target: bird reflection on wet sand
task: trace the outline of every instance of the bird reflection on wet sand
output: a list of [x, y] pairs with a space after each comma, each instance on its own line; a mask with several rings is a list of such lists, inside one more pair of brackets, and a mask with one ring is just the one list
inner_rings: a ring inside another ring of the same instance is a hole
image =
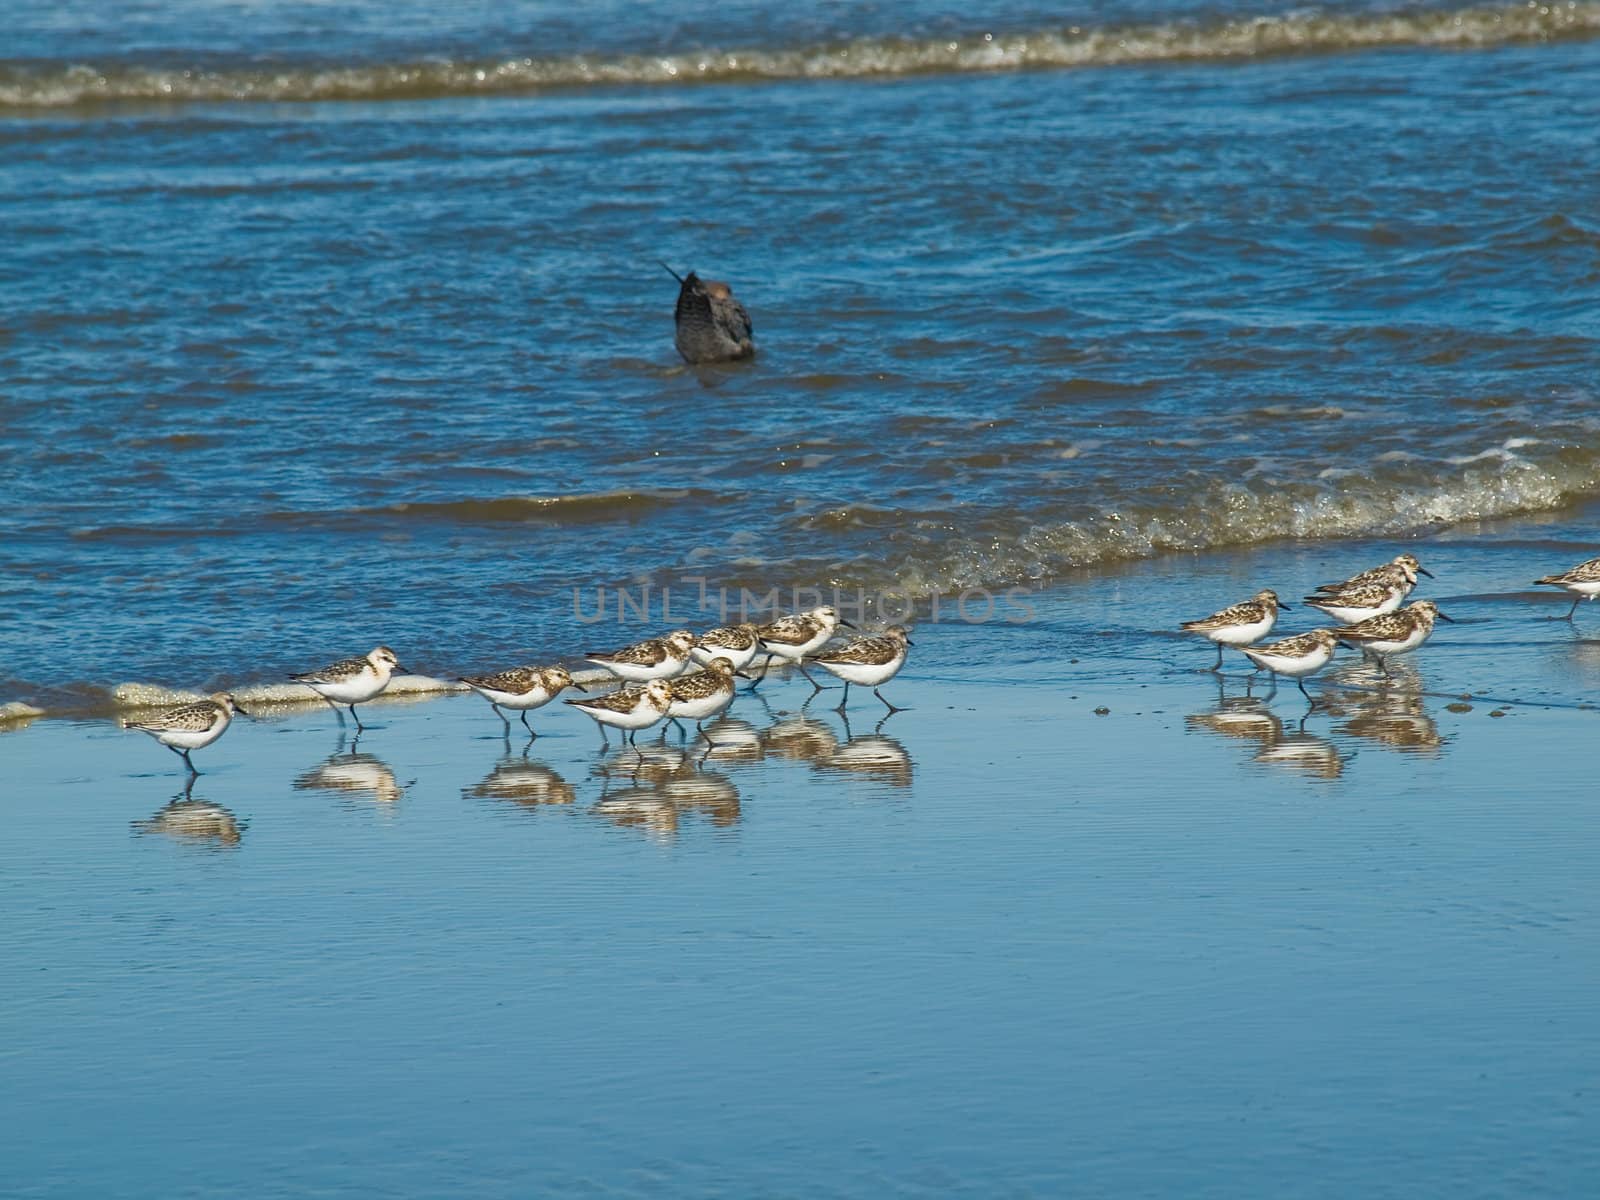
[[472, 798], [508, 801], [524, 807], [535, 808], [547, 805], [571, 805], [575, 799], [575, 789], [556, 771], [542, 762], [527, 757], [523, 755], [508, 755], [500, 759], [481, 782], [463, 790], [463, 795]]
[[[700, 768], [700, 754], [693, 749], [674, 748], [659, 744], [623, 750], [606, 757], [594, 770], [605, 780], [601, 794], [590, 812], [620, 826], [643, 828], [659, 836], [675, 835], [683, 818], [698, 812], [719, 828], [737, 825], [741, 815], [740, 793], [728, 776]], [[625, 780], [628, 785], [614, 790], [611, 783]]]
[[914, 762], [908, 750], [898, 739], [881, 732], [882, 722], [870, 733], [856, 735], [845, 722], [846, 741], [836, 744], [830, 752], [814, 761], [813, 766], [819, 773], [844, 773], [862, 776], [896, 787], [909, 787], [913, 780]]
[[694, 811], [706, 816], [712, 824], [724, 827], [736, 824], [741, 817], [740, 793], [728, 776], [715, 772], [692, 770], [672, 774], [657, 784], [658, 793], [670, 802], [679, 813]]
[[1338, 733], [1362, 739], [1387, 748], [1410, 753], [1439, 754], [1447, 740], [1426, 710], [1422, 696], [1416, 692], [1385, 690], [1369, 692], [1344, 691], [1325, 704], [1327, 714], [1343, 722], [1335, 728]]
[[404, 794], [405, 786], [399, 783], [392, 769], [377, 756], [352, 749], [345, 753], [341, 748], [321, 763], [297, 777], [291, 786], [298, 791], [321, 790], [361, 796], [385, 805], [393, 804]]
[[604, 793], [590, 810], [593, 814], [623, 828], [642, 828], [655, 835], [666, 837], [676, 834], [679, 822], [677, 807], [652, 786], [633, 786], [614, 792]]
[[1328, 739], [1297, 728], [1266, 742], [1254, 757], [1254, 762], [1283, 767], [1322, 779], [1336, 779], [1342, 775], [1346, 760], [1336, 746]]
[[747, 721], [734, 717], [725, 716], [704, 728], [704, 736], [710, 744], [704, 760], [731, 765], [738, 764], [745, 765], [760, 762], [767, 752], [762, 732]]
[[839, 745], [839, 739], [833, 728], [823, 721], [797, 713], [778, 718], [761, 736], [768, 757], [790, 761], [817, 762], [835, 752]]
[[1221, 697], [1213, 708], [1186, 716], [1185, 724], [1190, 730], [1213, 733], [1226, 737], [1260, 742], [1266, 745], [1283, 735], [1283, 723], [1263, 699], [1253, 696]]
[[1340, 661], [1326, 673], [1324, 701], [1339, 699], [1335, 692], [1372, 692], [1421, 693], [1424, 689], [1424, 681], [1415, 664], [1404, 659], [1393, 659], [1388, 662], [1388, 675], [1382, 672], [1376, 659], [1354, 654]]
[[1303, 718], [1298, 725], [1287, 728], [1262, 697], [1248, 696], [1227, 697], [1219, 689], [1217, 701], [1209, 708], [1185, 717], [1185, 726], [1189, 730], [1255, 743], [1259, 746], [1252, 760], [1257, 763], [1285, 768], [1325, 779], [1337, 778], [1343, 773], [1345, 758], [1330, 740], [1305, 731]]
[[818, 773], [845, 773], [866, 776], [897, 787], [909, 786], [913, 778], [914, 761], [905, 746], [897, 739], [881, 732], [889, 716], [879, 721], [869, 733], [855, 733], [846, 717], [838, 717], [844, 733], [843, 740], [830, 723], [800, 713], [781, 716], [761, 735], [767, 756], [772, 759], [807, 763]]
[[193, 798], [186, 792], [180, 792], [173, 800], [146, 819], [132, 822], [131, 826], [136, 835], [160, 834], [186, 843], [216, 847], [233, 847], [240, 843], [245, 826], [226, 808], [203, 799]]

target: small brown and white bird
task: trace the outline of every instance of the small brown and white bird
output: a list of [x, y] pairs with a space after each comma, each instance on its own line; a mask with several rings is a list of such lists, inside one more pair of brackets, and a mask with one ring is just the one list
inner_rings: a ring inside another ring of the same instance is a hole
[[[757, 634], [762, 648], [772, 656], [795, 664], [816, 691], [823, 690], [803, 667], [802, 659], [817, 651], [831, 639], [840, 625], [855, 629], [851, 622], [841, 619], [833, 607], [824, 605], [799, 614], [792, 614], [758, 627]], [[770, 659], [754, 687], [762, 681], [771, 664]]]
[[532, 736], [538, 736], [528, 723], [527, 712], [547, 704], [568, 687], [575, 687], [582, 691], [587, 690], [575, 682], [565, 667], [521, 666], [489, 675], [462, 677], [461, 681], [488, 700], [509, 731], [509, 721], [501, 711], [502, 707], [520, 711], [520, 719]]
[[704, 666], [717, 657], [727, 657], [732, 663], [736, 672], [749, 664], [759, 650], [757, 627], [754, 623], [745, 622], [733, 625], [715, 628], [699, 635], [698, 642], [692, 651], [693, 658]]
[[1354, 624], [1370, 617], [1383, 615], [1396, 611], [1411, 589], [1402, 582], [1390, 581], [1361, 584], [1342, 591], [1306, 596], [1304, 602], [1307, 606], [1319, 610], [1343, 624]]
[[661, 638], [636, 643], [616, 652], [588, 652], [584, 657], [622, 679], [632, 682], [646, 682], [656, 679], [667, 679], [681, 674], [690, 660], [691, 652], [697, 642], [696, 635], [688, 630], [677, 630]]
[[670, 686], [671, 694], [666, 716], [671, 720], [684, 719], [696, 721], [698, 730], [704, 721], [720, 714], [728, 708], [734, 697], [733, 677], [735, 668], [731, 660], [724, 656], [717, 656], [702, 671], [671, 681]]
[[150, 734], [161, 744], [182, 757], [192, 775], [199, 774], [190, 757], [191, 751], [205, 747], [220, 738], [227, 729], [235, 712], [247, 715], [230, 694], [218, 693], [207, 698], [169, 708], [142, 719], [126, 721], [126, 727]]
[[1270, 632], [1276, 622], [1279, 609], [1289, 608], [1271, 589], [1263, 589], [1250, 599], [1227, 607], [1205, 618], [1181, 623], [1180, 629], [1200, 634], [1217, 645], [1217, 659], [1212, 671], [1221, 671], [1224, 646], [1239, 647], [1252, 644]]
[[686, 363], [697, 365], [749, 358], [754, 352], [752, 322], [743, 305], [735, 299], [728, 284], [718, 281], [702, 280], [692, 270], [687, 277], [680, 276], [663, 262], [662, 266], [680, 283], [680, 289], [675, 309], [675, 345]]
[[892, 625], [880, 636], [856, 637], [844, 646], [826, 650], [815, 656], [815, 661], [844, 682], [844, 699], [836, 709], [842, 712], [847, 708], [849, 684], [854, 683], [873, 688], [874, 694], [892, 713], [903, 710], [883, 697], [878, 689], [896, 675], [904, 665], [911, 642], [908, 629], [900, 625]]
[[1417, 585], [1419, 575], [1433, 578], [1432, 573], [1423, 568], [1415, 555], [1406, 552], [1397, 556], [1388, 563], [1363, 571], [1346, 580], [1320, 585], [1314, 591], [1318, 594], [1337, 594], [1371, 584], [1400, 584], [1407, 594]]
[[1372, 656], [1385, 676], [1390, 675], [1384, 657], [1410, 651], [1421, 645], [1432, 633], [1436, 619], [1452, 622], [1452, 618], [1440, 612], [1434, 601], [1420, 600], [1394, 612], [1373, 617], [1336, 631], [1339, 640]]
[[386, 646], [380, 645], [363, 657], [341, 660], [316, 671], [291, 675], [295, 681], [303, 683], [325, 699], [337, 712], [340, 705], [347, 706], [358, 730], [366, 729], [355, 710], [356, 704], [368, 702], [386, 689], [397, 672], [403, 671], [394, 652]]
[[1315, 703], [1305, 688], [1303, 679], [1327, 666], [1338, 644], [1338, 632], [1327, 628], [1320, 628], [1258, 647], [1241, 649], [1258, 667], [1270, 671], [1274, 676], [1283, 675], [1293, 678], [1314, 709]]
[[605, 731], [607, 726], [622, 729], [624, 741], [632, 742], [638, 730], [653, 725], [664, 718], [671, 702], [671, 685], [665, 678], [655, 678], [642, 687], [625, 688], [593, 699], [569, 699], [564, 702], [583, 711], [600, 725], [603, 740], [607, 741]]
[[1579, 603], [1585, 599], [1592, 600], [1600, 593], [1600, 557], [1586, 561], [1564, 572], [1543, 577], [1535, 581], [1536, 585], [1556, 586], [1574, 594], [1575, 598], [1565, 619], [1573, 620]]

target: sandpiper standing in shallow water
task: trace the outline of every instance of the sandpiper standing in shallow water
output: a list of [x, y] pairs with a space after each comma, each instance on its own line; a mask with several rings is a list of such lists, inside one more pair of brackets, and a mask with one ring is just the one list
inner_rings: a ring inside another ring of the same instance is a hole
[[1586, 561], [1564, 572], [1543, 577], [1535, 581], [1535, 585], [1547, 585], [1559, 587], [1576, 595], [1565, 619], [1573, 620], [1579, 603], [1585, 599], [1592, 600], [1600, 593], [1600, 557]]
[[729, 707], [734, 696], [733, 678], [735, 667], [731, 659], [725, 656], [717, 656], [702, 671], [671, 681], [671, 699], [667, 713], [669, 720], [688, 719], [697, 722], [697, 732], [703, 732], [703, 721], [719, 715]]
[[671, 702], [671, 683], [659, 677], [640, 687], [622, 689], [594, 699], [568, 699], [564, 703], [578, 708], [594, 719], [600, 725], [603, 741], [608, 742], [605, 732], [607, 725], [622, 730], [624, 742], [631, 742], [637, 731], [655, 724], [665, 716]]
[[1295, 678], [1297, 685], [1312, 707], [1316, 707], [1316, 703], [1305, 689], [1303, 678], [1319, 671], [1329, 663], [1338, 644], [1338, 632], [1327, 628], [1320, 628], [1255, 648], [1241, 648], [1243, 653], [1260, 668], [1270, 671], [1274, 676], [1283, 675]]
[[363, 657], [342, 660], [316, 671], [291, 675], [292, 679], [305, 684], [330, 703], [338, 713], [338, 705], [347, 705], [358, 731], [366, 730], [355, 710], [356, 705], [373, 699], [388, 687], [394, 674], [403, 670], [394, 652], [386, 646], [379, 646]]
[[650, 639], [611, 653], [595, 651], [585, 654], [585, 659], [606, 669], [621, 679], [633, 682], [643, 682], [674, 677], [682, 673], [697, 642], [696, 635], [688, 630], [677, 630], [662, 638]]
[[[816, 691], [824, 690], [804, 669], [802, 658], [818, 650], [832, 638], [839, 625], [855, 628], [851, 623], [840, 618], [833, 606], [821, 606], [804, 613], [790, 615], [759, 627], [757, 631], [761, 646], [772, 656], [794, 663]], [[755, 686], [764, 680], [771, 658], [756, 681]]]
[[1271, 589], [1262, 589], [1251, 599], [1230, 606], [1202, 619], [1181, 623], [1180, 629], [1200, 634], [1217, 645], [1217, 659], [1212, 671], [1219, 672], [1222, 668], [1223, 646], [1240, 647], [1254, 643], [1270, 632], [1276, 622], [1278, 610], [1291, 607], [1281, 601]]
[[1416, 587], [1419, 575], [1433, 578], [1432, 573], [1423, 568], [1415, 555], [1406, 552], [1397, 556], [1388, 563], [1366, 570], [1346, 580], [1320, 585], [1313, 591], [1321, 595], [1331, 595], [1353, 590], [1371, 584], [1399, 584], [1407, 595]]
[[199, 774], [190, 757], [191, 751], [205, 747], [218, 739], [226, 731], [235, 712], [250, 715], [238, 706], [230, 694], [218, 693], [207, 698], [163, 710], [146, 718], [126, 722], [126, 726], [151, 735], [161, 744], [182, 757], [192, 775]]
[[726, 283], [701, 279], [692, 271], [684, 278], [663, 263], [680, 285], [675, 311], [675, 345], [687, 364], [696, 365], [749, 358], [754, 352], [752, 322], [743, 305], [733, 297], [730, 287]]
[[703, 665], [709, 664], [714, 658], [724, 657], [730, 660], [736, 672], [749, 665], [760, 648], [757, 633], [757, 626], [753, 623], [746, 622], [734, 625], [715, 628], [699, 636], [697, 645], [692, 651], [693, 658]]
[[1432, 633], [1436, 619], [1454, 623], [1453, 619], [1439, 611], [1437, 606], [1432, 600], [1420, 600], [1392, 613], [1376, 616], [1337, 631], [1338, 640], [1361, 650], [1375, 658], [1382, 673], [1387, 677], [1389, 673], [1385, 659], [1388, 655], [1405, 653], [1421, 645]]
[[460, 678], [462, 682], [488, 700], [509, 731], [509, 721], [500, 709], [507, 708], [520, 711], [521, 720], [532, 736], [537, 736], [528, 722], [527, 712], [544, 706], [568, 687], [586, 690], [575, 682], [566, 668], [559, 666], [547, 667], [523, 666], [488, 675]]
[[1372, 617], [1384, 615], [1396, 611], [1410, 590], [1403, 582], [1361, 584], [1342, 591], [1324, 594], [1315, 594], [1305, 597], [1304, 604], [1319, 610], [1343, 624], [1354, 624]]
[[904, 711], [883, 697], [878, 689], [895, 676], [904, 665], [911, 642], [906, 627], [894, 624], [881, 635], [856, 638], [844, 646], [824, 651], [815, 656], [815, 661], [844, 682], [844, 699], [836, 709], [842, 713], [847, 708], [849, 684], [854, 683], [873, 688], [875, 696], [892, 712]]

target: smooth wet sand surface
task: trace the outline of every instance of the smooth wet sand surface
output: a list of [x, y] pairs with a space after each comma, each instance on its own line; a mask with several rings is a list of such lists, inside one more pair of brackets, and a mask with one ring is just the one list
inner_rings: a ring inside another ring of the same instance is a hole
[[197, 759], [206, 771], [185, 799], [175, 758], [106, 722], [41, 721], [1, 739], [5, 1087], [0, 1090], [0, 1159], [17, 1195], [318, 1194], [1576, 1196], [1600, 1168], [1595, 1139], [1596, 828], [1590, 755], [1600, 714], [1581, 706], [1600, 672], [1600, 625], [1544, 620], [1563, 606], [1494, 593], [1493, 580], [1525, 575], [1526, 533], [1419, 546], [1444, 609], [1457, 617], [1382, 690], [1349, 654], [1327, 708], [1308, 717], [1291, 687], [1268, 704], [1204, 673], [1209, 647], [1131, 629], [1198, 613], [1256, 579], [1291, 596], [1368, 548], [1290, 548], [1135, 568], [1041, 596], [1031, 626], [920, 626], [911, 667], [884, 692], [910, 708], [877, 728], [878, 702], [858, 694], [849, 728], [796, 676], [739, 701], [703, 771], [647, 744], [641, 766], [599, 756], [595, 729], [573, 711], [534, 714], [545, 734], [524, 754], [475, 697], [376, 707], [353, 754], [326, 709], [243, 723]]

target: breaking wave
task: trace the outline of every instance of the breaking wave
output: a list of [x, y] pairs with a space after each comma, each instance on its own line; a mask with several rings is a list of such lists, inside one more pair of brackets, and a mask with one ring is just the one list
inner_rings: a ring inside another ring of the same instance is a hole
[[477, 60], [427, 59], [397, 63], [198, 67], [53, 63], [0, 66], [0, 108], [68, 108], [108, 103], [370, 101], [523, 93], [601, 85], [669, 85], [956, 74], [1177, 62], [1239, 60], [1391, 47], [1471, 48], [1515, 43], [1584, 39], [1600, 36], [1600, 2], [1569, 0], [1557, 2], [1342, 15], [1304, 12], [1282, 16], [1241, 17], [1214, 24], [1183, 22], [1100, 28], [1074, 26], [999, 34], [979, 33], [954, 39], [868, 38], [825, 45], [697, 51], [657, 55], [506, 57]]
[[1045, 580], [1069, 570], [1172, 553], [1217, 550], [1291, 540], [1315, 540], [1427, 534], [1450, 526], [1561, 508], [1600, 493], [1600, 451], [1568, 444], [1537, 460], [1522, 456], [1535, 443], [1516, 437], [1462, 460], [1442, 479], [1435, 464], [1410, 463], [1398, 456], [1364, 470], [1327, 471], [1316, 481], [1232, 481], [1197, 478], [1187, 486], [1177, 485], [1171, 498], [1124, 504], [1074, 519], [1036, 523], [1019, 535], [985, 531], [950, 542], [935, 540], [906, 554], [894, 564], [892, 585], [916, 592]]

